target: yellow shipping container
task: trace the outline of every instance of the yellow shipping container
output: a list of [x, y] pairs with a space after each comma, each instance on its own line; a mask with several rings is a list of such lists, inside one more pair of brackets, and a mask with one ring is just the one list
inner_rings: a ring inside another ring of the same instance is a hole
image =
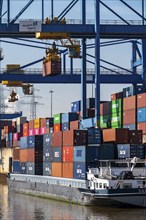
[[41, 122], [41, 118], [36, 118], [38, 119], [34, 119], [34, 129], [39, 128], [40, 128]]
[[20, 64], [7, 64], [6, 67], [7, 70], [10, 70], [20, 68]]

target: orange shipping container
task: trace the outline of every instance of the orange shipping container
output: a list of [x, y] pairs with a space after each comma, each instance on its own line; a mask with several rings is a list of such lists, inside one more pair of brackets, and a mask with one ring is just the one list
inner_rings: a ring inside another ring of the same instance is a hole
[[137, 108], [136, 100], [136, 96], [129, 96], [131, 97], [124, 98], [123, 101], [123, 110], [126, 111], [124, 110], [129, 110]]
[[56, 75], [57, 75], [61, 74], [61, 59], [59, 60], [44, 62], [43, 65], [43, 76], [53, 75], [51, 76]]
[[35, 149], [27, 149], [27, 162], [34, 162], [35, 160]]
[[129, 143], [129, 129], [125, 128], [113, 128], [109, 129], [103, 129], [103, 141], [106, 142], [114, 142], [118, 144], [122, 144], [126, 143], [125, 144]]
[[46, 118], [41, 118], [40, 127], [46, 127]]
[[27, 162], [27, 149], [20, 149], [20, 162]]
[[62, 163], [60, 162], [52, 162], [52, 176], [57, 177], [62, 177], [62, 171], [63, 173], [62, 168]]
[[129, 110], [123, 111], [123, 125], [130, 124], [135, 124], [136, 122], [136, 109], [133, 109]]
[[54, 132], [56, 132], [61, 131], [61, 124], [54, 124]]
[[138, 123], [137, 125], [137, 129], [140, 130], [142, 130], [143, 134], [146, 134], [146, 122], [141, 122], [143, 123]]
[[73, 167], [73, 161], [72, 163], [70, 162], [68, 163], [63, 163], [63, 178], [73, 178], [73, 169], [74, 165]]
[[141, 108], [146, 107], [146, 93], [141, 94], [137, 95], [137, 108]]

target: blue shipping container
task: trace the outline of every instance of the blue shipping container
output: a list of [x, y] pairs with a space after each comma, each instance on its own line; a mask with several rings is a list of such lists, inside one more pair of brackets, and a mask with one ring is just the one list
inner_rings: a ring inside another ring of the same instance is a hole
[[88, 119], [83, 119], [80, 123], [80, 129], [91, 128], [91, 127], [95, 127], [95, 118], [86, 118]]
[[50, 146], [51, 148], [52, 144], [52, 133], [48, 133], [50, 134], [44, 134], [43, 137], [43, 147], [47, 147]]
[[115, 144], [109, 144], [103, 143], [105, 144], [102, 144], [99, 146], [100, 150], [100, 159], [102, 160], [106, 160], [117, 159], [117, 150]]
[[62, 147], [56, 147], [52, 148], [52, 150], [53, 162], [62, 162]]
[[85, 180], [87, 179], [87, 175], [86, 173], [88, 170], [88, 168], [93, 168], [97, 167], [97, 163], [92, 163], [78, 162], [74, 162], [74, 173], [73, 178], [76, 179], [80, 179]]
[[52, 163], [50, 162], [43, 162], [43, 176], [52, 176]]
[[54, 123], [53, 121], [54, 121], [53, 117], [51, 118], [46, 118], [46, 127], [48, 128], [53, 127]]
[[43, 148], [43, 161], [46, 162], [51, 162], [53, 160], [52, 155], [52, 147], [47, 147]]
[[28, 137], [27, 136], [25, 137], [20, 137], [20, 147], [21, 149], [25, 149], [28, 148]]
[[71, 112], [80, 112], [81, 110], [81, 101], [80, 100], [78, 101], [72, 102], [71, 105]]
[[28, 148], [43, 148], [43, 135], [36, 135], [34, 136], [28, 136]]
[[136, 128], [136, 124], [126, 124], [128, 125], [123, 125], [123, 128], [128, 128], [130, 130], [135, 130]]
[[62, 131], [69, 130], [70, 128], [70, 123], [69, 122], [65, 122], [61, 124], [62, 128]]
[[13, 173], [16, 174], [20, 174], [21, 173], [20, 170], [20, 161], [14, 161], [13, 159]]
[[78, 114], [75, 112], [70, 112], [68, 113], [63, 113], [62, 116], [62, 123], [68, 122], [68, 124], [71, 120], [72, 121], [78, 120]]
[[35, 170], [34, 166], [34, 162], [27, 162], [26, 169], [26, 173], [30, 175], [34, 175], [35, 173], [35, 172], [34, 168]]
[[136, 157], [141, 159], [145, 159], [145, 146], [142, 144], [130, 144], [130, 158]]
[[20, 173], [22, 174], [26, 174], [27, 172], [27, 163], [20, 163]]
[[88, 144], [100, 144], [102, 141], [102, 132], [100, 128], [89, 128], [88, 131]]
[[138, 108], [137, 111], [137, 122], [146, 122], [146, 107], [142, 108]]
[[118, 159], [125, 158], [130, 158], [130, 144], [117, 144], [118, 155]]
[[74, 147], [74, 162], [96, 162], [99, 158], [100, 160], [99, 146], [97, 145], [89, 145], [87, 146], [78, 146]]

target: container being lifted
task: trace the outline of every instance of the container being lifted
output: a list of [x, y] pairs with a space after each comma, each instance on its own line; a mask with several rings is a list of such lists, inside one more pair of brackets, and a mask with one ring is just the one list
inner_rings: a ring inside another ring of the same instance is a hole
[[57, 48], [56, 47], [55, 41], [54, 43], [53, 41], [52, 48], [50, 48], [46, 49], [46, 56], [43, 61], [43, 76], [53, 76], [61, 74], [61, 58]]

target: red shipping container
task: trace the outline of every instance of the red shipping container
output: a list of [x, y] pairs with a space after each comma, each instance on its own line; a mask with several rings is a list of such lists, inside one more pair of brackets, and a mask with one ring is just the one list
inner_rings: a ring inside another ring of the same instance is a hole
[[129, 130], [129, 140], [130, 144], [142, 144], [142, 131], [140, 130]]
[[57, 132], [52, 133], [52, 146], [55, 147], [61, 147], [63, 144], [63, 132], [61, 131]]
[[20, 162], [27, 162], [27, 157], [28, 153], [27, 155], [27, 149], [20, 149]]
[[110, 129], [103, 129], [103, 142], [113, 142], [118, 144], [122, 144], [126, 143], [125, 144], [129, 143], [129, 129], [125, 128], [112, 128]]
[[89, 109], [87, 109], [87, 117], [90, 117], [88, 118], [93, 117], [95, 116], [95, 109], [91, 108]]
[[59, 60], [44, 62], [43, 63], [43, 76], [49, 76], [47, 75], [52, 76], [61, 74], [61, 59]]
[[138, 95], [137, 96], [137, 108], [141, 108], [146, 107], [146, 92]]
[[13, 140], [13, 147], [18, 147], [20, 145], [18, 141], [17, 140]]
[[73, 178], [73, 170], [74, 164], [70, 162], [71, 163], [63, 163], [63, 178]]
[[23, 136], [28, 136], [29, 134], [29, 130], [28, 132], [29, 128], [29, 124], [28, 123], [24, 123], [23, 126]]
[[124, 112], [125, 110], [129, 110], [136, 109], [137, 108], [136, 97], [137, 96], [129, 96], [131, 97], [124, 98], [123, 101], [123, 108]]
[[56, 132], [61, 131], [61, 124], [54, 124], [54, 132]]
[[73, 162], [74, 154], [74, 147], [72, 146], [63, 146], [63, 162]]
[[79, 129], [79, 121], [77, 120], [75, 121], [70, 121], [70, 130]]
[[27, 149], [27, 162], [34, 162], [35, 160], [35, 149]]
[[19, 161], [20, 159], [20, 149], [13, 149], [13, 160], [15, 160]]
[[46, 134], [46, 127], [41, 127], [40, 130], [40, 134]]
[[62, 171], [63, 173], [62, 167], [62, 163], [60, 162], [52, 162], [52, 176], [57, 177], [62, 177]]
[[142, 133], [145, 134], [146, 134], [146, 122], [142, 122], [137, 124], [137, 128], [138, 130], [142, 130]]
[[123, 125], [130, 124], [135, 124], [136, 122], [136, 109], [133, 109], [129, 110], [123, 111]]

